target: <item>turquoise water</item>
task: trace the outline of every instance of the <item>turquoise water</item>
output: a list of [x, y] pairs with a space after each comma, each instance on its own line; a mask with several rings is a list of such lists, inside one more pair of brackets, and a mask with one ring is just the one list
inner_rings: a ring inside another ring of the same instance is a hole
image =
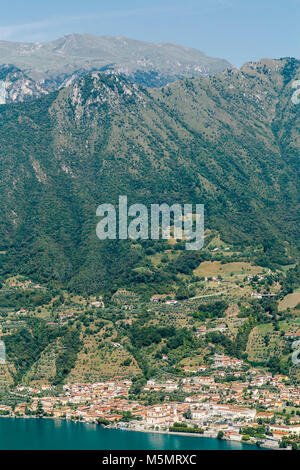
[[63, 420], [43, 419], [0, 418], [0, 450], [115, 450], [219, 450], [225, 450], [258, 449], [254, 446], [202, 437], [194, 437], [152, 433], [145, 433], [121, 430], [106, 429], [98, 425], [72, 422]]

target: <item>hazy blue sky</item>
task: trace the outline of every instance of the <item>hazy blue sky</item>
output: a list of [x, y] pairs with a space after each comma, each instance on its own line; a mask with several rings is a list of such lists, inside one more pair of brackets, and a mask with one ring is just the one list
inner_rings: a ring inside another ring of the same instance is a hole
[[121, 35], [143, 40], [157, 42], [174, 42], [199, 49], [212, 56], [226, 58], [237, 67], [248, 60], [254, 60], [264, 57], [279, 57], [290, 56], [299, 57], [300, 43], [300, 0], [127, 0], [46, 0], [42, 1], [30, 0], [11, 0], [2, 5], [0, 20], [0, 39], [19, 41], [47, 41], [74, 32], [101, 35]]

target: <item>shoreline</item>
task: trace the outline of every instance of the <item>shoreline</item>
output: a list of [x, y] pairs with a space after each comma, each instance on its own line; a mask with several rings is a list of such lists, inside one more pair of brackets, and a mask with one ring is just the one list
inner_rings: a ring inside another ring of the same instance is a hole
[[130, 428], [112, 427], [105, 427], [108, 429], [112, 429], [124, 431], [140, 432], [147, 433], [163, 434], [184, 436], [201, 438], [214, 439], [219, 441], [234, 442], [240, 444], [245, 444], [258, 447], [257, 448], [257, 450], [266, 450], [270, 448], [262, 446], [260, 447], [256, 446], [256, 444], [252, 442], [244, 441], [239, 441], [228, 439], [223, 438], [218, 440], [217, 436], [209, 436], [202, 433], [197, 434], [197, 433], [180, 432], [174, 431], [153, 430], [135, 429]]

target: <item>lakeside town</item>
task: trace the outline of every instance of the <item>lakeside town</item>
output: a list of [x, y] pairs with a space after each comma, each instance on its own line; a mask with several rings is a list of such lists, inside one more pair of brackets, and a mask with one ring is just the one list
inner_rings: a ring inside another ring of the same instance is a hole
[[[242, 364], [233, 363], [225, 355], [215, 357], [214, 369], [210, 369], [210, 374], [202, 366], [196, 371], [192, 371], [184, 377], [167, 379], [163, 381], [149, 379], [143, 388], [144, 393], [159, 392], [164, 393], [164, 402], [151, 405], [132, 399], [131, 392], [133, 381], [117, 377], [105, 382], [64, 384], [57, 395], [54, 387], [47, 384], [38, 387], [18, 386], [10, 393], [24, 398], [24, 402], [20, 402], [15, 406], [0, 404], [0, 416], [5, 417], [47, 417], [102, 424], [109, 427], [148, 432], [168, 432], [183, 433], [255, 444], [259, 447], [296, 449], [300, 442], [300, 392], [299, 388], [289, 384], [289, 377], [282, 375], [262, 374], [260, 370], [252, 368], [245, 373]], [[172, 401], [169, 395], [180, 390], [186, 397], [181, 401]], [[223, 380], [228, 373], [229, 368], [233, 379], [230, 383]]]
[[288, 277], [283, 271], [264, 268], [245, 261], [243, 253], [237, 255], [241, 260], [223, 258], [228, 247], [216, 248], [212, 244], [208, 255], [210, 260], [191, 259], [166, 245], [166, 251], [152, 256], [167, 257], [187, 272], [184, 283], [171, 293], [144, 295], [120, 287], [112, 296], [79, 295], [33, 281], [21, 275], [5, 277], [0, 292], [0, 418], [47, 418], [94, 424], [114, 429], [143, 432], [168, 433], [225, 440], [272, 449], [300, 449], [300, 404], [298, 344], [300, 336], [300, 309], [297, 268], [291, 267]]

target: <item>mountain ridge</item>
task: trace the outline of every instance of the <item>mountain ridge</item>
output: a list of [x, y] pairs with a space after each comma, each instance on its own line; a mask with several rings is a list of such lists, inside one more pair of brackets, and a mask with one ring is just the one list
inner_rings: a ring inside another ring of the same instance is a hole
[[[112, 73], [124, 74], [131, 81], [150, 86], [160, 86], [180, 78], [220, 72], [230, 65], [226, 60], [211, 58], [199, 50], [170, 43], [152, 43], [119, 36], [103, 36], [70, 34], [51, 42], [41, 43], [29, 43], [0, 41], [0, 58], [2, 64], [12, 64], [19, 69], [31, 80], [35, 81], [42, 90], [49, 92], [64, 86], [66, 82], [74, 75], [78, 78], [87, 72], [99, 70], [108, 70]], [[7, 101], [14, 101], [8, 96]], [[36, 92], [36, 98], [41, 95]]]

